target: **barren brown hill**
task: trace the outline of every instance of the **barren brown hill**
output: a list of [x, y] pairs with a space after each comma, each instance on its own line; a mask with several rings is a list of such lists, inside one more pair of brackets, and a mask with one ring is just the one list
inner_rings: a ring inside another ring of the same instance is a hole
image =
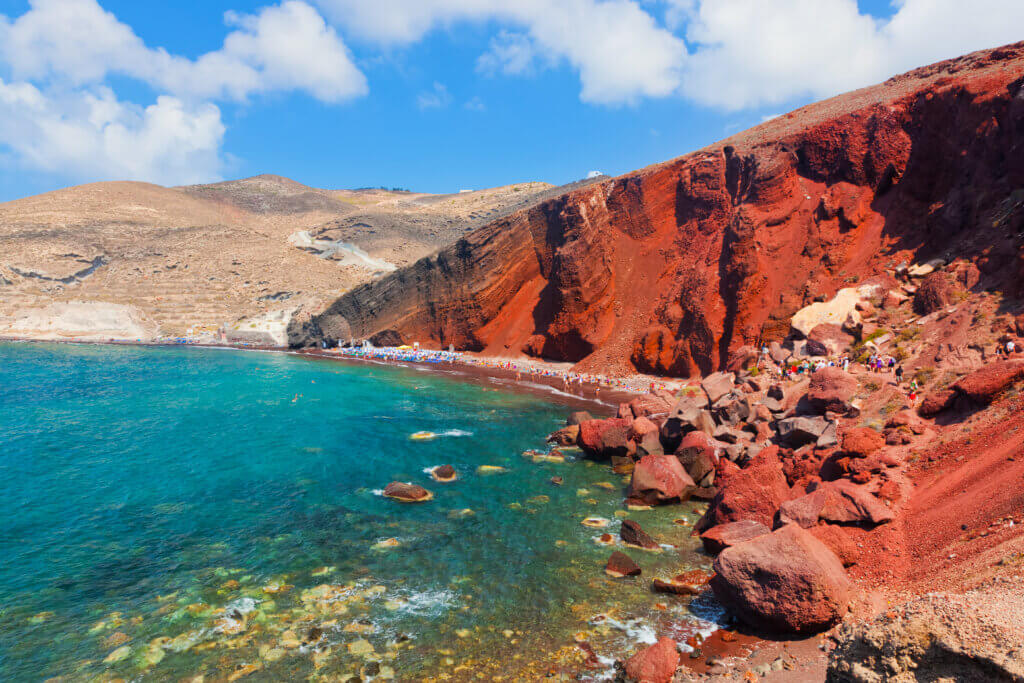
[[254, 341], [283, 343], [283, 335], [262, 335], [271, 327], [282, 329], [298, 305], [312, 310], [354, 286], [427, 255], [496, 216], [505, 215], [550, 192], [552, 185], [528, 183], [449, 196], [377, 190], [321, 190], [278, 176], [259, 176], [242, 180], [172, 189], [138, 182], [110, 182], [85, 185], [0, 204], [0, 336], [130, 338], [195, 334], [210, 337], [222, 325], [254, 330]]
[[523, 354], [576, 362], [580, 368], [690, 376], [719, 369], [739, 347], [786, 336], [793, 313], [811, 302], [832, 298], [838, 290], [906, 263], [937, 256], [969, 258], [982, 270], [976, 289], [1000, 290], [1008, 297], [1020, 296], [1024, 272], [1024, 44], [1018, 43], [921, 68], [880, 84], [808, 106], [686, 156], [567, 193], [484, 226], [438, 254], [345, 294], [323, 315], [290, 331], [292, 345], [366, 337], [395, 341], [403, 339], [509, 355]]

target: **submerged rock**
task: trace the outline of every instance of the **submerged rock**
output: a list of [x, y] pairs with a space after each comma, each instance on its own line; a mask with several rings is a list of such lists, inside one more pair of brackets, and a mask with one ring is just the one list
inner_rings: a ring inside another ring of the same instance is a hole
[[447, 464], [436, 467], [431, 470], [431, 477], [437, 481], [445, 483], [453, 481], [457, 478], [457, 474], [453, 466]]
[[648, 550], [660, 550], [660, 545], [644, 531], [636, 521], [626, 519], [622, 522], [620, 530], [620, 537], [625, 544]]
[[433, 493], [420, 486], [414, 484], [395, 481], [389, 484], [384, 490], [383, 496], [402, 502], [425, 502], [433, 499]]
[[640, 575], [641, 571], [640, 567], [628, 556], [621, 552], [617, 551], [612, 553], [606, 565], [605, 572], [610, 576], [617, 578]]

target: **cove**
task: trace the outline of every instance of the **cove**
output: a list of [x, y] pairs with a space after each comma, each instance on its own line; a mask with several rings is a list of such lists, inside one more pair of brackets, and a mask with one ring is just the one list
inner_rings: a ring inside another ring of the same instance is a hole
[[[608, 674], [604, 654], [629, 650], [658, 632], [685, 636], [707, 625], [687, 599], [650, 593], [647, 574], [710, 566], [688, 533], [699, 512], [691, 506], [627, 513], [666, 546], [661, 553], [643, 554], [645, 580], [613, 580], [602, 573], [611, 548], [594, 542], [605, 531], [617, 536], [625, 481], [603, 465], [582, 461], [535, 462], [521, 453], [544, 448], [544, 437], [563, 423], [568, 404], [410, 367], [357, 365], [278, 354], [203, 349], [0, 343], [0, 555], [0, 680], [95, 679], [177, 680], [185, 677], [364, 680], [541, 676], [551, 670], [580, 672], [594, 680]], [[427, 504], [400, 504], [378, 494], [392, 480], [417, 483], [435, 494]], [[440, 464], [453, 464], [459, 478], [451, 483], [435, 483], [426, 471]], [[581, 525], [588, 516], [610, 520], [606, 530]], [[408, 438], [422, 430], [439, 435], [431, 441]]]

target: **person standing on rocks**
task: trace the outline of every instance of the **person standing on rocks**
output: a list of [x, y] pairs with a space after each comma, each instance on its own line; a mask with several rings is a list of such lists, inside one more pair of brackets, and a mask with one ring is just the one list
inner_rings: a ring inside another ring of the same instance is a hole
[[895, 374], [897, 385], [903, 384], [902, 383], [904, 371], [902, 366], [898, 366], [895, 370]]

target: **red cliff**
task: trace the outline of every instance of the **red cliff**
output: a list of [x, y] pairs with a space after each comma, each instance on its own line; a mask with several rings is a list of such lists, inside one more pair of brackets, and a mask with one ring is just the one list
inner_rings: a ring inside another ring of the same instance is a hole
[[440, 253], [344, 295], [320, 316], [289, 330], [292, 345], [370, 337], [383, 341], [407, 340], [503, 355], [525, 354], [579, 363], [580, 370], [634, 371], [686, 376], [720, 369], [740, 346], [785, 337], [792, 313], [814, 300], [831, 297], [838, 289], [907, 261], [946, 255], [972, 259], [982, 272], [979, 286], [1024, 295], [1024, 42], [921, 68], [878, 85], [810, 105], [699, 151], [636, 172], [581, 188], [480, 228]]

